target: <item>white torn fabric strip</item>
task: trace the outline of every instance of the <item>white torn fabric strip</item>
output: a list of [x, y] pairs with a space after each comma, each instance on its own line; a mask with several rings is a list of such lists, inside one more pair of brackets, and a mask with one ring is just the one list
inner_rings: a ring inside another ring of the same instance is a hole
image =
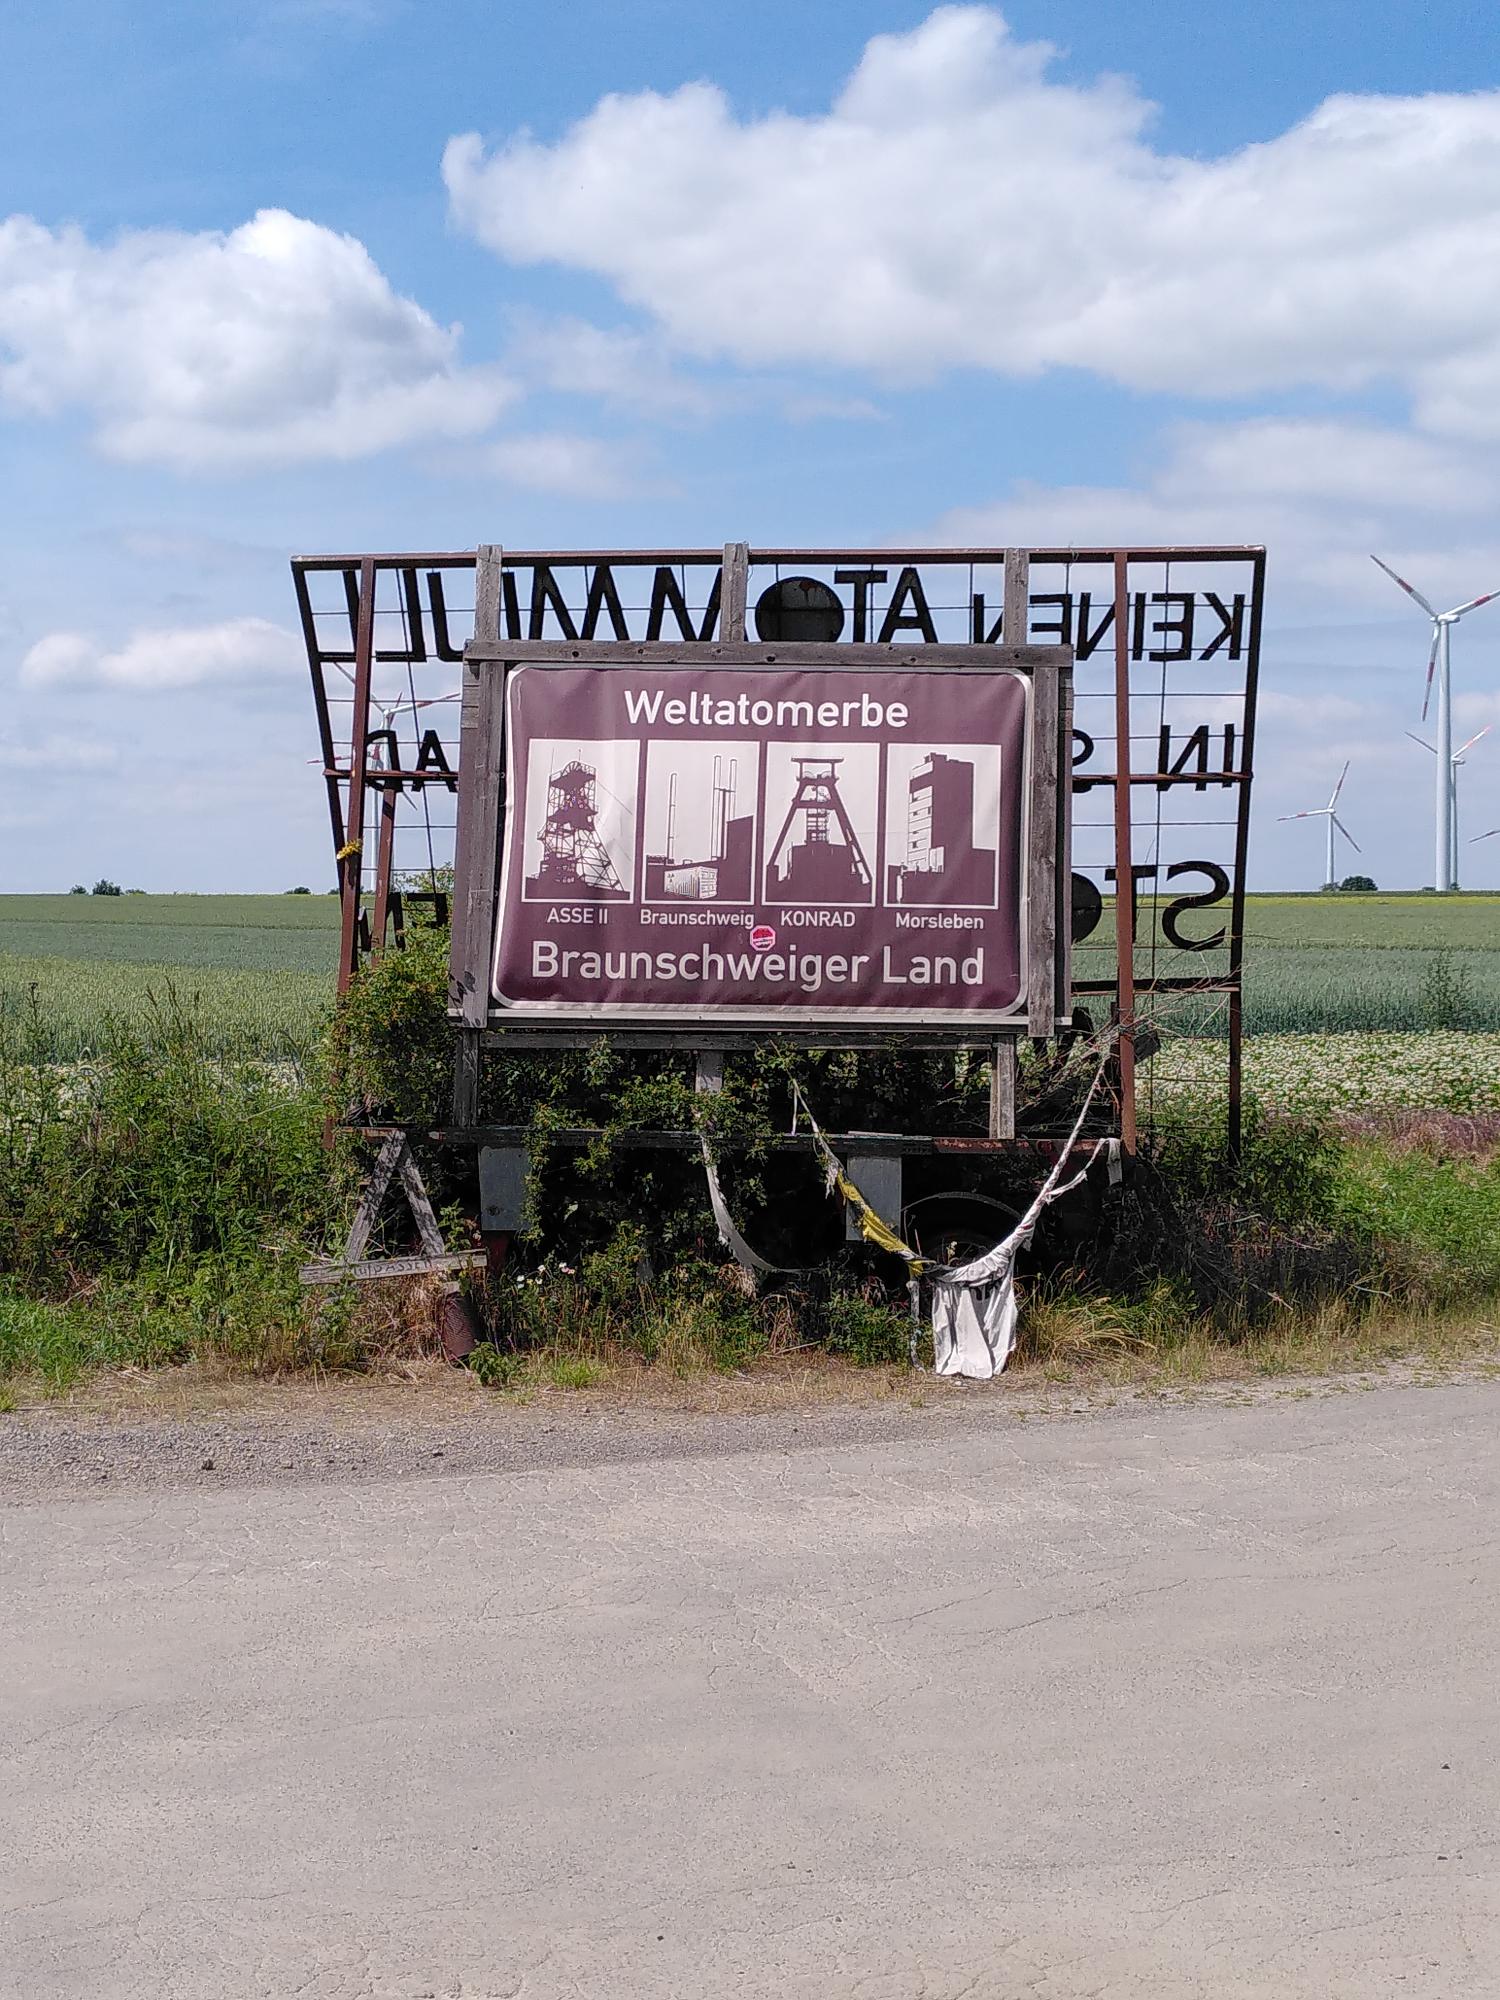
[[759, 1256], [748, 1244], [735, 1226], [722, 1190], [713, 1157], [706, 1138], [700, 1133], [700, 1146], [704, 1163], [711, 1207], [721, 1240], [742, 1268], [760, 1275], [788, 1274], [796, 1267], [777, 1267]]
[[989, 1251], [965, 1265], [945, 1267], [933, 1274], [932, 1323], [936, 1374], [974, 1380], [989, 1380], [1003, 1370], [1014, 1348], [1018, 1314], [1015, 1287], [1015, 1266], [1019, 1252], [1029, 1245], [1044, 1207], [1081, 1184], [1094, 1160], [1115, 1142], [1098, 1140], [1084, 1166], [1068, 1182], [1059, 1184], [1057, 1178], [1067, 1158], [1071, 1142], [1014, 1230]]

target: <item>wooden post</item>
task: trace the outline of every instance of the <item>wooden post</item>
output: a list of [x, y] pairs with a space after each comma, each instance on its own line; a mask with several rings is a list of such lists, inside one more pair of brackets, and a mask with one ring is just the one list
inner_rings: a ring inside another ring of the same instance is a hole
[[[482, 1034], [488, 1013], [503, 769], [503, 681], [493, 668], [464, 660], [461, 707], [455, 889], [450, 966], [450, 989], [462, 1016], [456, 1039], [452, 1114], [455, 1126], [471, 1126], [478, 1119]], [[475, 640], [498, 645], [503, 551], [498, 545], [480, 545], [476, 562]]]
[[1004, 562], [1002, 617], [1002, 642], [1008, 646], [1024, 646], [1028, 643], [1029, 625], [1029, 579], [1030, 551], [1026, 549], [1006, 549]]
[[992, 1139], [1010, 1139], [1016, 1136], [1016, 1119], [1017, 1047], [1014, 1038], [1005, 1037], [995, 1043], [992, 1053], [992, 1070], [990, 1086], [988, 1135]]
[[1056, 792], [1061, 777], [1058, 770], [1059, 676], [1054, 667], [1039, 668], [1032, 677], [1031, 784], [1028, 805], [1028, 836], [1026, 896], [1027, 936], [1027, 1029], [1031, 1037], [1044, 1041], [1055, 1034], [1059, 998], [1057, 989], [1058, 851], [1059, 828]]
[[749, 544], [729, 543], [724, 546], [721, 576], [721, 604], [719, 636], [722, 641], [743, 641], [746, 637]]
[[[1031, 772], [1027, 833], [1026, 921], [1027, 1031], [1034, 1039], [1048, 1039], [1055, 1033], [1058, 1010], [1059, 837], [1061, 830], [1056, 801], [1057, 787], [1064, 780], [1059, 768], [1059, 682], [1054, 670], [1037, 671], [1032, 679]], [[1026, 646], [1029, 634], [1030, 550], [1022, 548], [1005, 551], [1002, 638], [1006, 646]], [[1014, 1072], [1012, 1067], [1012, 1118], [1014, 1114]]]

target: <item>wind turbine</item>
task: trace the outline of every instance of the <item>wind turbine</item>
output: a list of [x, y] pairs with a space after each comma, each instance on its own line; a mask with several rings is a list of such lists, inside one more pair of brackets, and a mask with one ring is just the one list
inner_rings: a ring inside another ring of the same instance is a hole
[[[1488, 733], [1492, 725], [1487, 725], [1454, 751], [1451, 759], [1453, 775], [1450, 787], [1450, 803], [1453, 888], [1459, 888], [1458, 874], [1459, 822], [1457, 770], [1465, 763], [1464, 753]], [[1408, 730], [1406, 735], [1430, 753], [1436, 755], [1435, 747], [1423, 738]]]
[[1433, 629], [1422, 715], [1426, 720], [1435, 666], [1438, 671], [1435, 826], [1436, 887], [1441, 890], [1457, 889], [1453, 827], [1453, 796], [1454, 788], [1451, 713], [1450, 630], [1463, 615], [1493, 600], [1499, 593], [1487, 593], [1439, 614], [1424, 596], [1380, 559], [1372, 555], [1371, 559], [1430, 616]]
[[1301, 811], [1293, 814], [1278, 816], [1278, 823], [1325, 816], [1327, 823], [1327, 848], [1325, 889], [1337, 888], [1335, 873], [1335, 829], [1345, 837], [1356, 852], [1362, 851], [1336, 814], [1336, 805], [1350, 766], [1346, 761], [1326, 807]]

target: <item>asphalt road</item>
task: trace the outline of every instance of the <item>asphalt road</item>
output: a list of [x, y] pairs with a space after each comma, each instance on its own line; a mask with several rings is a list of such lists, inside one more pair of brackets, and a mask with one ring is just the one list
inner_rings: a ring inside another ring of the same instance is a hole
[[1351, 1393], [1241, 1408], [1150, 1407], [1017, 1426], [986, 1405], [976, 1421], [847, 1443], [760, 1426], [754, 1453], [620, 1458], [472, 1475], [29, 1496], [1, 1509], [0, 1991], [13, 1996], [521, 2000], [861, 1996], [861, 2000], [1152, 2000], [1500, 1995], [1500, 1720], [1496, 1700], [1500, 1387], [1473, 1385]]

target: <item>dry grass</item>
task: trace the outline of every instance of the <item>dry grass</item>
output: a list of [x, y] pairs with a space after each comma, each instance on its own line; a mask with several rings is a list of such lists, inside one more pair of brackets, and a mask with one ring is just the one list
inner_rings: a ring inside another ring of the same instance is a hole
[[1150, 1305], [1125, 1312], [1112, 1300], [1037, 1301], [1026, 1317], [1015, 1377], [1152, 1389], [1211, 1382], [1245, 1382], [1279, 1376], [1327, 1376], [1399, 1365], [1412, 1368], [1500, 1367], [1500, 1311], [1440, 1311], [1391, 1306], [1357, 1311], [1346, 1300], [1284, 1314], [1264, 1326], [1244, 1329], [1231, 1337], [1204, 1322], [1152, 1321]]
[[[502, 1417], [507, 1409], [550, 1409], [558, 1415], [757, 1414], [841, 1406], [921, 1405], [980, 1395], [1020, 1414], [1044, 1414], [1201, 1390], [1279, 1392], [1320, 1379], [1443, 1379], [1454, 1374], [1500, 1376], [1500, 1314], [1379, 1311], [1356, 1316], [1343, 1306], [1298, 1314], [1229, 1342], [1205, 1325], [1153, 1324], [1150, 1310], [1076, 1299], [1034, 1302], [1024, 1313], [1022, 1342], [1006, 1374], [990, 1387], [948, 1382], [898, 1366], [863, 1367], [818, 1348], [760, 1356], [735, 1371], [647, 1361], [628, 1347], [584, 1342], [516, 1357], [486, 1385], [474, 1371], [445, 1364], [419, 1313], [404, 1322], [394, 1299], [388, 1306], [391, 1337], [377, 1363], [364, 1373], [253, 1379], [214, 1359], [154, 1370], [129, 1369], [91, 1376], [54, 1404], [99, 1419], [243, 1414], [344, 1423]], [[44, 1400], [17, 1382], [20, 1407]]]

